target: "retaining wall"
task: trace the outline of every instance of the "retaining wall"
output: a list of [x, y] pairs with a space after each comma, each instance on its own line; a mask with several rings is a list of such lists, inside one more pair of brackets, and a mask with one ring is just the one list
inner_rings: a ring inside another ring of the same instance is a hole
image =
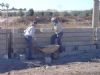
[[[85, 50], [89, 51], [97, 49], [97, 48], [100, 49], [100, 29], [99, 27], [96, 31], [97, 34], [95, 35], [96, 39], [96, 43], [94, 43], [94, 29], [92, 28], [66, 28], [68, 29], [64, 29], [64, 33], [62, 39], [63, 46], [65, 46], [65, 55], [68, 54], [70, 54], [74, 52], [78, 52], [87, 51]], [[26, 52], [24, 51], [28, 48], [27, 47], [24, 37], [23, 32], [24, 29], [17, 29], [9, 30], [1, 29], [0, 32], [0, 56], [7, 54], [9, 49], [9, 46], [11, 46], [10, 48], [12, 49], [14, 53], [21, 53]], [[37, 28], [36, 33], [37, 44], [41, 46], [44, 45], [49, 45], [50, 43], [50, 37], [51, 37], [53, 33], [51, 29], [38, 29]], [[9, 39], [9, 34], [11, 34], [11, 36]], [[10, 38], [10, 42], [9, 44], [9, 40]], [[9, 33], [10, 32], [12, 33]]]
[[9, 39], [9, 33], [10, 31], [6, 29], [0, 29], [0, 58], [6, 58], [8, 54], [8, 47], [9, 43], [8, 45]]

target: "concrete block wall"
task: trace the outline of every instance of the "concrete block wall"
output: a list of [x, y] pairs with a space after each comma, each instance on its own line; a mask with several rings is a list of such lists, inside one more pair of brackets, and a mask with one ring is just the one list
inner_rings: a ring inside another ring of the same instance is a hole
[[[81, 52], [85, 50], [86, 52], [86, 50], [89, 51], [94, 50], [98, 47], [99, 50], [100, 48], [100, 28], [98, 28], [96, 32], [97, 32], [96, 38], [97, 36], [96, 45], [94, 44], [93, 39], [93, 28], [66, 28], [65, 30], [64, 28], [64, 33], [62, 39], [63, 46], [65, 46], [65, 55], [67, 54], [71, 54], [75, 52]], [[8, 45], [9, 41], [9, 39], [11, 40], [11, 46], [15, 54], [16, 53], [23, 53], [27, 48], [27, 46], [24, 38], [23, 31], [25, 29], [14, 29], [10, 30], [6, 29], [0, 29], [0, 58], [5, 57], [3, 56], [8, 54], [9, 43]], [[51, 29], [37, 29], [36, 32], [36, 37], [37, 41], [36, 39], [38, 45], [49, 45], [50, 43], [50, 38], [53, 33]], [[10, 31], [12, 35], [11, 38], [10, 38], [9, 37]], [[33, 42], [34, 44], [34, 41]]]
[[[72, 50], [74, 49], [75, 51], [75, 49], [80, 50], [90, 49], [89, 45], [93, 45], [93, 29], [91, 28], [72, 28], [68, 29], [65, 29], [64, 31], [64, 35], [62, 41], [63, 41], [63, 45], [65, 45], [66, 47], [70, 46], [68, 47], [73, 47]], [[66, 50], [68, 49], [67, 47]], [[88, 47], [88, 48], [87, 49], [87, 47]]]
[[[96, 48], [93, 42], [93, 29], [91, 28], [67, 28], [69, 29], [64, 29], [64, 33], [62, 39], [62, 41], [63, 45], [67, 48], [65, 48], [67, 52], [70, 52], [74, 50], [81, 50], [79, 51], [86, 50], [94, 49]], [[26, 49], [27, 47], [26, 48], [26, 44], [23, 34], [23, 29], [16, 29], [12, 30], [12, 38], [13, 36], [12, 41], [12, 45], [14, 52], [18, 52], [18, 51], [20, 52]], [[51, 29], [39, 29], [41, 30], [37, 29], [36, 36], [38, 45], [49, 45], [50, 43], [50, 38], [53, 33]]]
[[[23, 33], [24, 29], [13, 29], [15, 30], [11, 30], [12, 34], [12, 46], [14, 53], [21, 53], [25, 52], [25, 51], [27, 48], [26, 42], [24, 36], [24, 31]], [[46, 31], [41, 32], [41, 31], [37, 29], [36, 32], [36, 37], [37, 41], [36, 41], [39, 46], [48, 45], [50, 44], [50, 37], [52, 34], [52, 32], [44, 32]], [[34, 41], [33, 42], [34, 44]]]
[[100, 28], [97, 28], [96, 32], [97, 30], [97, 32], [96, 36], [97, 35], [96, 39], [97, 37], [96, 41], [97, 47], [100, 48]]
[[9, 30], [4, 29], [0, 29], [0, 58], [6, 58], [4, 57], [8, 55], [8, 46], [9, 34]]
[[[97, 36], [96, 36], [97, 38], [96, 43], [97, 45], [95, 45], [93, 39], [93, 28], [67, 28], [69, 29], [64, 29], [64, 34], [62, 38], [62, 42], [65, 47], [65, 51], [64, 54], [60, 54], [62, 55], [71, 54], [79, 52], [89, 51], [88, 52], [92, 50], [95, 50], [97, 47], [98, 46], [98, 49], [100, 49], [100, 28], [97, 29]], [[9, 45], [8, 42], [9, 44], [9, 39], [11, 40], [11, 45], [10, 45], [12, 48], [15, 54], [16, 53], [23, 53], [27, 48], [27, 46], [24, 38], [23, 31], [25, 29], [11, 29], [13, 30], [0, 29], [0, 57], [4, 57], [3, 56], [8, 54], [8, 49]], [[41, 46], [44, 45], [49, 45], [50, 43], [50, 37], [51, 37], [53, 33], [51, 29], [37, 29], [36, 32], [37, 44]], [[12, 35], [11, 38], [10, 38], [9, 37], [10, 31]]]

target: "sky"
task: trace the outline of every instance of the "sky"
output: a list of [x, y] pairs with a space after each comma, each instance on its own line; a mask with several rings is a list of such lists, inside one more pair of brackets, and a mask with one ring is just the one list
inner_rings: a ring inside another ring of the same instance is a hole
[[4, 2], [2, 3], [8, 3], [10, 6], [11, 9], [12, 7], [19, 8], [24, 8], [28, 9], [32, 8], [37, 11], [40, 10], [38, 11], [51, 9], [61, 11], [70, 10], [68, 11], [73, 10], [87, 10], [93, 8], [93, 0], [0, 0], [0, 3]]

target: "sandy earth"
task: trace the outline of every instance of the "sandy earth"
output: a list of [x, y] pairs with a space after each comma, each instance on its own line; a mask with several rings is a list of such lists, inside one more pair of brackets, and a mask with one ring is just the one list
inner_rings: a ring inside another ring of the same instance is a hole
[[[80, 56], [84, 56], [82, 55], [69, 57], [69, 60], [68, 57], [61, 58], [57, 60], [54, 60], [53, 63], [48, 65], [49, 64], [44, 64], [43, 61], [38, 60], [34, 60], [28, 61], [26, 60], [22, 61], [13, 59], [9, 60], [0, 60], [0, 75], [100, 75], [100, 57], [99, 53], [97, 54], [96, 55], [96, 59], [95, 56], [92, 60], [91, 56], [89, 60], [88, 56], [87, 55], [85, 59], [85, 54], [84, 57], [80, 57]], [[87, 59], [88, 58], [88, 61]], [[60, 63], [57, 63], [58, 62]]]
[[67, 64], [61, 65], [57, 65], [49, 66], [45, 65], [40, 67], [29, 68], [31, 67], [24, 69], [26, 68], [23, 69], [17, 70], [13, 70], [6, 72], [8, 71], [6, 71], [2, 73], [0, 73], [0, 75], [100, 75], [100, 63], [92, 62], [94, 63], [88, 62], [76, 62], [74, 63]]

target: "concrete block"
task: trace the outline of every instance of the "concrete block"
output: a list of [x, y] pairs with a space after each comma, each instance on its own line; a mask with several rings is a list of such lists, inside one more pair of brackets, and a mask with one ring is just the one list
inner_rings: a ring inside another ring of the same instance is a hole
[[80, 46], [79, 45], [78, 50], [82, 51], [83, 50], [89, 50], [89, 51], [97, 49], [96, 48], [96, 46], [94, 45], [88, 45], [84, 46]]
[[15, 44], [20, 43], [26, 43], [25, 39], [23, 38], [13, 38], [12, 41], [12, 43], [17, 43]]
[[97, 44], [97, 49], [100, 49], [100, 44]]
[[5, 44], [7, 44], [8, 41], [6, 40], [8, 39], [2, 40], [0, 38], [0, 45]]
[[36, 42], [46, 42], [50, 43], [50, 38], [36, 38]]
[[40, 33], [36, 34], [36, 37], [44, 37], [45, 39], [45, 37], [49, 38], [55, 33]]
[[20, 33], [14, 33], [13, 35], [12, 33], [12, 38], [24, 38], [24, 34]]
[[2, 49], [4, 50], [0, 49], [0, 58], [4, 58], [5, 55], [8, 55], [8, 53], [7, 49]]
[[47, 32], [52, 33], [53, 32], [51, 28], [40, 28], [40, 32]]
[[90, 41], [92, 40], [92, 37], [80, 37], [76, 36], [78, 37], [70, 37], [62, 38], [62, 41], [65, 42], [84, 42], [87, 41], [85, 42]]
[[88, 32], [92, 32], [93, 30], [93, 28], [64, 28], [63, 31], [66, 32], [79, 32], [79, 33], [83, 32], [87, 33]]
[[93, 33], [91, 32], [64, 32], [63, 37], [91, 37]]
[[26, 48], [28, 46], [25, 44], [13, 44], [12, 47], [15, 48]]
[[97, 28], [97, 32], [100, 33], [100, 28]]
[[22, 54], [25, 53], [26, 48], [13, 48], [13, 52], [18, 54]]
[[75, 47], [76, 46], [65, 46], [65, 51], [70, 52], [68, 51], [73, 51]]
[[69, 55], [73, 55], [81, 53], [81, 52], [77, 50], [78, 51], [72, 51], [68, 52], [66, 51], [59, 54], [59, 58], [60, 56], [61, 58], [66, 56]]
[[0, 34], [0, 40], [4, 40], [7, 39], [7, 35], [5, 34]]
[[0, 34], [5, 34], [9, 32], [9, 30], [7, 29], [0, 29]]
[[94, 43], [91, 41], [87, 41], [85, 42], [63, 42], [61, 43], [65, 46], [72, 46], [79, 45], [77, 46], [86, 45], [90, 45]]
[[24, 29], [11, 29], [11, 33], [23, 33], [24, 31]]

